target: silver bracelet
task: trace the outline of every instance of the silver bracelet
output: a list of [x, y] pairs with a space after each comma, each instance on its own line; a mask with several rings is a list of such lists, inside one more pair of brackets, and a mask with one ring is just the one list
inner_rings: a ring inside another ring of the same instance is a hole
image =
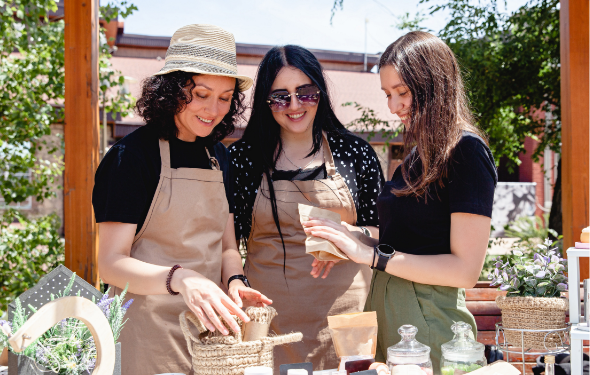
[[363, 226], [359, 226], [359, 227], [364, 235], [371, 238], [371, 233], [367, 228]]

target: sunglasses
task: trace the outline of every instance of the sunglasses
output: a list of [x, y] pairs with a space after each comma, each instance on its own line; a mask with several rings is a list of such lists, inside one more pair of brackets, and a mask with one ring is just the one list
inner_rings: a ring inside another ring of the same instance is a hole
[[[318, 104], [320, 95], [320, 91], [316, 85], [306, 85], [297, 88], [294, 94], [297, 98], [299, 103], [302, 107], [310, 107]], [[292, 95], [286, 90], [279, 90], [270, 94], [267, 100], [271, 110], [274, 112], [281, 112], [290, 107]]]

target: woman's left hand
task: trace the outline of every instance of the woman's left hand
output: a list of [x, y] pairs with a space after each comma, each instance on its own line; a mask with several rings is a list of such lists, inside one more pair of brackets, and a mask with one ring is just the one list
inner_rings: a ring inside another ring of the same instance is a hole
[[240, 280], [233, 280], [230, 284], [228, 294], [233, 301], [241, 308], [252, 306], [259, 307], [263, 307], [272, 304], [272, 300], [271, 300], [257, 290], [248, 287]]
[[316, 259], [312, 262], [312, 271], [309, 273], [315, 278], [319, 277], [323, 269], [325, 268], [324, 273], [323, 271], [322, 279], [325, 279], [328, 275], [333, 267], [340, 260], [332, 261], [320, 261]]
[[331, 241], [336, 246], [352, 260], [357, 263], [371, 265], [373, 254], [373, 249], [365, 245], [352, 233], [344, 225], [336, 223], [330, 220], [324, 219], [310, 218], [310, 220], [302, 223], [304, 227], [304, 231], [308, 234]]

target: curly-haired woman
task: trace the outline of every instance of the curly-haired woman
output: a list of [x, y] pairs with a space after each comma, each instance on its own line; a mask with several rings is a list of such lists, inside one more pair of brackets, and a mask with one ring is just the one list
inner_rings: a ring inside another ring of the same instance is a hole
[[[129, 320], [122, 331], [122, 374], [192, 373], [190, 357], [178, 321], [179, 313], [190, 308], [209, 329], [229, 334], [216, 315], [221, 315], [236, 332], [240, 329], [229, 314], [234, 314], [247, 321], [247, 317], [241, 309], [243, 298], [250, 303], [272, 303], [267, 298], [249, 287], [243, 276], [241, 258], [236, 246], [233, 222], [234, 205], [228, 151], [219, 141], [234, 130], [234, 122], [242, 113], [243, 92], [253, 84], [251, 78], [237, 75], [234, 37], [231, 33], [211, 25], [190, 25], [180, 29], [173, 35], [163, 69], [144, 81], [137, 109], [147, 124], [116, 143], [105, 156], [96, 173], [93, 200], [100, 241], [98, 262], [101, 278], [118, 292], [129, 282], [129, 296], [135, 300], [128, 311]], [[220, 289], [221, 282], [228, 287], [229, 297]]]

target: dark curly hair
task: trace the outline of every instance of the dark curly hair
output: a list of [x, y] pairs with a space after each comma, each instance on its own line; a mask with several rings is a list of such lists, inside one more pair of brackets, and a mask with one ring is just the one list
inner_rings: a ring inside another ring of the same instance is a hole
[[[167, 140], [178, 136], [178, 129], [175, 123], [174, 116], [182, 111], [192, 100], [192, 91], [195, 86], [192, 77], [199, 74], [177, 71], [163, 75], [151, 76], [143, 80], [141, 97], [136, 101], [136, 111], [144, 120], [148, 124], [152, 124], [158, 127], [160, 139]], [[244, 110], [244, 94], [240, 93], [237, 79], [229, 111], [220, 123], [216, 126], [208, 137], [213, 144], [220, 141], [233, 132], [235, 128], [234, 123], [240, 120], [245, 121], [243, 116]]]

